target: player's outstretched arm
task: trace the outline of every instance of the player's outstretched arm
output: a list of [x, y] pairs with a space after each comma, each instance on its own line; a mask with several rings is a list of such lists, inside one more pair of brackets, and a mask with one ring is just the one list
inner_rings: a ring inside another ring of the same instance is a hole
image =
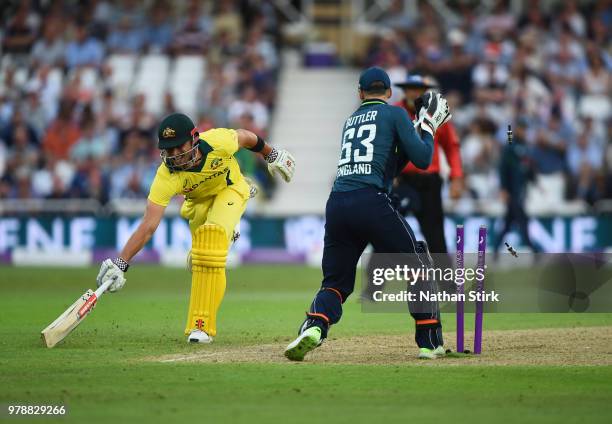
[[156, 230], [164, 214], [165, 206], [158, 205], [148, 200], [145, 212], [142, 221], [138, 227], [128, 240], [120, 254], [119, 257], [113, 259], [109, 258], [103, 261], [98, 275], [96, 280], [99, 287], [109, 279], [114, 280], [108, 290], [110, 292], [115, 292], [121, 289], [124, 285], [126, 281], [124, 274], [129, 267], [129, 262], [144, 246], [150, 239]]
[[261, 137], [250, 131], [243, 129], [237, 129], [238, 139], [238, 143], [240, 147], [248, 149], [256, 153], [261, 154], [268, 164], [268, 170], [273, 176], [277, 171], [285, 181], [289, 182], [292, 178], [295, 171], [295, 160], [289, 152], [283, 149], [277, 149], [266, 143]]

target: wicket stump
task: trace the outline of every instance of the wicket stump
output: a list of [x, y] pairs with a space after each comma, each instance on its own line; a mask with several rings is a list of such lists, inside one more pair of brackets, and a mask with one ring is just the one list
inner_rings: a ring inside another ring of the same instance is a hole
[[[464, 295], [464, 286], [465, 280], [462, 273], [461, 281], [456, 281], [456, 289], [459, 296], [457, 301], [456, 310], [456, 344], [458, 352], [464, 352], [464, 302], [461, 295]], [[463, 225], [457, 225], [456, 230], [456, 242], [457, 246], [456, 253], [456, 268], [459, 270], [464, 268], [464, 229]]]
[[[464, 345], [464, 303], [463, 298], [464, 292], [465, 277], [462, 271], [461, 276], [461, 281], [456, 280], [456, 291], [458, 295], [456, 310], [456, 338], [457, 352], [461, 353], [465, 352]], [[479, 229], [478, 257], [477, 264], [477, 268], [482, 270], [483, 278], [479, 279], [477, 274], [476, 292], [484, 293], [484, 276], [485, 260], [487, 237], [487, 226], [481, 225]], [[483, 301], [481, 299], [476, 301], [475, 316], [474, 347], [473, 354], [480, 354], [482, 350]], [[456, 230], [456, 270], [464, 269], [464, 229], [463, 225], [457, 225]]]

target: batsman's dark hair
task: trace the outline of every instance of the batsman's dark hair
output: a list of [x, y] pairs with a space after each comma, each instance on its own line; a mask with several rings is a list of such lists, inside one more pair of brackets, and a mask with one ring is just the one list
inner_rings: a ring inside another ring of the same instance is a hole
[[374, 82], [370, 84], [370, 86], [368, 90], [361, 90], [367, 95], [383, 95], [385, 94], [387, 89], [382, 81], [374, 81]]

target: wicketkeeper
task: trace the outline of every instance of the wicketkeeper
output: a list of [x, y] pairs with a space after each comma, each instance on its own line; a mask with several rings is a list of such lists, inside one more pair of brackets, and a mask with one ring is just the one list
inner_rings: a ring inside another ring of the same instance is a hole
[[154, 234], [168, 204], [174, 195], [183, 195], [185, 199], [180, 212], [182, 217], [188, 220], [192, 236], [192, 247], [188, 261], [192, 276], [191, 294], [185, 332], [189, 342], [211, 343], [217, 332], [217, 312], [224, 296], [226, 285], [226, 259], [235, 228], [239, 222], [250, 197], [250, 186], [243, 176], [234, 154], [242, 147], [264, 156], [271, 174], [278, 172], [287, 183], [291, 180], [295, 169], [295, 159], [285, 150], [273, 148], [257, 135], [247, 130], [217, 128], [199, 134], [191, 119], [184, 114], [176, 113], [163, 118], [158, 131], [158, 144], [162, 160], [150, 189], [145, 212], [141, 223], [129, 239], [118, 257], [104, 260], [97, 278], [98, 287], [109, 279], [114, 280], [108, 291], [115, 292], [123, 287], [130, 260], [138, 253]]
[[[342, 315], [342, 305], [354, 289], [357, 263], [366, 246], [371, 242], [376, 252], [414, 254], [425, 267], [432, 262], [424, 242], [417, 241], [411, 228], [391, 203], [389, 196], [393, 180], [409, 160], [421, 169], [426, 169], [431, 163], [433, 151], [433, 139], [437, 129], [452, 118], [446, 101], [439, 93], [427, 93], [419, 99], [418, 118], [413, 124], [405, 109], [385, 103], [391, 96], [391, 84], [388, 74], [380, 68], [370, 68], [362, 73], [359, 82], [359, 96], [362, 101], [361, 106], [344, 122], [337, 176], [326, 206], [326, 221], [322, 265], [323, 277], [322, 286], [315, 296], [297, 337], [285, 350], [285, 356], [291, 360], [302, 360], [305, 354], [319, 346], [327, 336], [330, 326], [337, 323]], [[416, 324], [415, 337], [421, 358], [434, 358], [444, 354], [440, 317], [436, 302], [427, 311], [411, 312]]]

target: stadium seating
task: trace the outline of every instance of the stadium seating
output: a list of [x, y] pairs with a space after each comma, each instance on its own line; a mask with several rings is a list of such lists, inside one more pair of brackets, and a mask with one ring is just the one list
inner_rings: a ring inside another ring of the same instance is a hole
[[359, 72], [353, 69], [302, 69], [296, 52], [286, 52], [284, 58], [284, 67], [280, 78], [279, 101], [270, 140], [290, 150], [299, 160], [298, 169], [291, 185], [280, 185], [275, 197], [264, 207], [266, 211], [280, 214], [311, 213], [321, 213], [334, 178], [338, 157], [342, 123], [353, 111], [359, 103], [356, 90], [356, 84]]
[[139, 62], [135, 78], [135, 83], [132, 89], [133, 94], [145, 94], [147, 111], [156, 115], [160, 114], [163, 109], [163, 100], [165, 93], [171, 64], [169, 56], [158, 54], [152, 54], [143, 57]]
[[202, 56], [190, 55], [183, 55], [176, 58], [174, 62], [169, 80], [168, 88], [173, 97], [176, 107], [181, 110], [190, 115], [195, 115], [197, 100], [197, 89], [202, 82], [205, 75], [205, 69], [206, 61]]

